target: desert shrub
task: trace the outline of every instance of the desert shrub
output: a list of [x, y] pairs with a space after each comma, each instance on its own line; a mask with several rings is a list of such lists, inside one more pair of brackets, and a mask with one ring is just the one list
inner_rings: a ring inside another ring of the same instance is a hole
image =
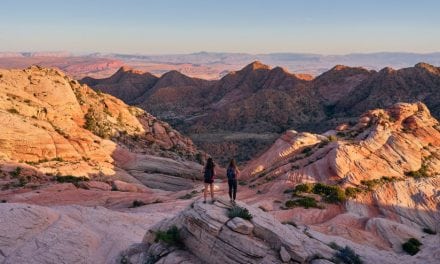
[[428, 234], [433, 235], [437, 234], [435, 231], [429, 228], [423, 228], [423, 230], [422, 228], [423, 232]]
[[304, 184], [300, 184], [295, 186], [295, 192], [301, 192], [310, 193], [312, 191], [313, 187], [313, 185], [311, 184], [306, 183]]
[[58, 175], [54, 177], [54, 180], [60, 183], [74, 183], [74, 184], [78, 183], [82, 181], [89, 181], [89, 178], [88, 178], [84, 176], [78, 176], [66, 175], [64, 176]]
[[109, 138], [111, 135], [111, 128], [110, 124], [106, 121], [104, 116], [96, 111], [92, 108], [89, 108], [87, 113], [86, 113], [84, 117], [86, 121], [84, 128], [90, 131], [96, 135], [103, 138]]
[[317, 202], [314, 198], [310, 197], [301, 197], [301, 198], [294, 200], [290, 200], [286, 201], [285, 205], [287, 208], [291, 208], [300, 206], [306, 208], [306, 209], [311, 208], [321, 208], [317, 203]]
[[428, 177], [430, 176], [428, 172], [428, 166], [424, 163], [423, 162], [420, 169], [416, 171], [410, 171], [405, 173], [406, 176], [412, 177], [417, 179], [420, 178]]
[[19, 111], [18, 110], [14, 108], [11, 108], [7, 110], [9, 113], [14, 114], [19, 114]]
[[313, 189], [313, 193], [323, 196], [325, 201], [332, 203], [342, 202], [346, 200], [346, 198], [344, 190], [343, 190], [337, 186], [327, 185], [322, 183], [318, 183], [314, 185]]
[[254, 217], [252, 215], [247, 208], [245, 208], [238, 206], [233, 206], [232, 208], [228, 209], [228, 217], [230, 218], [239, 217], [246, 220], [250, 220]]
[[140, 207], [146, 205], [146, 203], [140, 200], [134, 200], [132, 203], [131, 209], [132, 208]]
[[183, 243], [181, 239], [179, 229], [175, 226], [171, 226], [168, 230], [164, 231], [157, 231], [156, 233], [155, 242], [159, 242], [161, 241], [168, 245], [172, 246], [183, 247]]
[[334, 256], [337, 261], [348, 264], [359, 264], [363, 263], [361, 259], [360, 260], [360, 256], [355, 253], [354, 250], [347, 246], [346, 247], [338, 249]]
[[370, 189], [370, 191], [375, 189], [375, 187], [381, 183], [379, 179], [375, 179], [373, 180], [361, 180], [361, 182], [360, 183], [365, 186], [366, 186], [369, 191]]
[[408, 241], [402, 244], [402, 249], [410, 255], [414, 255], [418, 253], [420, 249], [419, 248], [422, 244], [420, 241], [414, 238], [410, 238]]
[[356, 198], [357, 194], [362, 192], [362, 190], [356, 187], [347, 187], [345, 190], [345, 196], [349, 198]]
[[20, 176], [21, 174], [22, 168], [20, 167], [16, 167], [16, 169], [10, 173], [12, 177], [16, 178]]

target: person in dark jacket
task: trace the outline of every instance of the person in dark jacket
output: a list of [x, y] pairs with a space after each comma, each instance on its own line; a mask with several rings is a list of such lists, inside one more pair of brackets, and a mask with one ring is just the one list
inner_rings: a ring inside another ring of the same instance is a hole
[[236, 196], [237, 190], [237, 180], [240, 174], [240, 172], [238, 168], [234, 159], [231, 159], [229, 165], [227, 169], [227, 174], [229, 190], [229, 195], [231, 203], [235, 203]]
[[215, 165], [212, 158], [208, 158], [207, 162], [204, 169], [204, 181], [205, 185], [204, 192], [204, 203], [206, 203], [208, 188], [209, 186], [211, 194], [212, 202], [213, 203], [215, 202], [214, 197], [214, 188], [213, 186], [214, 178], [216, 174], [215, 169]]

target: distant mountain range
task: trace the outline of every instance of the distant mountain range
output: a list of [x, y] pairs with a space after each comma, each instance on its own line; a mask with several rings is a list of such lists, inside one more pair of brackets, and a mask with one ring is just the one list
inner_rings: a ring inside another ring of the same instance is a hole
[[396, 70], [388, 67], [378, 71], [363, 68], [338, 65], [315, 78], [309, 76], [292, 74], [280, 67], [274, 68], [256, 61], [238, 71], [229, 73], [219, 80], [211, 81], [188, 77], [176, 71], [169, 72], [158, 78], [150, 74], [122, 68], [110, 78], [102, 79], [84, 78], [81, 82], [87, 84], [95, 89], [118, 96], [127, 103], [137, 105], [170, 123], [179, 130], [192, 137], [195, 143], [220, 160], [226, 162], [225, 154], [237, 157], [241, 162], [251, 159], [250, 153], [257, 154], [271, 144], [278, 134], [288, 129], [294, 129], [302, 131], [323, 132], [334, 127], [340, 123], [350, 123], [362, 113], [370, 109], [388, 107], [398, 102], [412, 102], [423, 101], [428, 107], [436, 118], [440, 118], [440, 68], [424, 63], [419, 63], [412, 67]]
[[[353, 67], [362, 67], [372, 70], [378, 70], [386, 67], [399, 68], [409, 67], [421, 61], [434, 65], [440, 65], [440, 52], [430, 53], [383, 52], [377, 53], [357, 53], [342, 55], [328, 55], [301, 53], [281, 53], [259, 54], [215, 52], [202, 52], [187, 54], [148, 55], [130, 54], [102, 53], [83, 54], [79, 55], [66, 52], [0, 52], [0, 68], [20, 68], [27, 67], [31, 64], [38, 64], [49, 67], [57, 67], [76, 78], [82, 78], [86, 76], [107, 77], [116, 71], [120, 66], [125, 65], [138, 70], [147, 71], [158, 76], [172, 70], [176, 70], [188, 76], [206, 79], [218, 79], [224, 76], [229, 72], [239, 70], [252, 61], [261, 61], [272, 67], [281, 65], [289, 71], [296, 73], [305, 73], [316, 76], [330, 69], [335, 65], [345, 65]], [[99, 67], [91, 67], [95, 59]], [[109, 63], [106, 68], [103, 60]]]

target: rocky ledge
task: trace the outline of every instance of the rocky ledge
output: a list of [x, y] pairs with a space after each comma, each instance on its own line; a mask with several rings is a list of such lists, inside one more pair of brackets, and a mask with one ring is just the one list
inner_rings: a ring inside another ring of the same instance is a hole
[[132, 246], [121, 253], [120, 258], [121, 263], [244, 263], [319, 263], [332, 258], [335, 250], [327, 245], [308, 236], [301, 230], [291, 225], [283, 224], [270, 215], [257, 208], [239, 202], [235, 205], [247, 209], [253, 219], [247, 220], [237, 217], [228, 218], [228, 210], [233, 207], [226, 198], [222, 197], [213, 204], [205, 203], [200, 200], [196, 201], [185, 211], [173, 218], [162, 221], [149, 230], [144, 237], [143, 242]]

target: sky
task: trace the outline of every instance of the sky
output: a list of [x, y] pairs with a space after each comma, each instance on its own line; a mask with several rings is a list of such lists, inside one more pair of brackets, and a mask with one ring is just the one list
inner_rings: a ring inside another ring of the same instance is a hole
[[76, 53], [103, 52], [135, 54], [165, 54], [188, 53], [204, 51], [213, 52], [240, 52], [251, 53], [296, 52], [328, 54], [366, 53], [371, 52], [391, 51], [424, 53], [440, 51], [440, 1], [436, 0], [275, 0], [138, 0], [64, 0], [1, 0], [0, 5], [0, 51], [68, 51]]

